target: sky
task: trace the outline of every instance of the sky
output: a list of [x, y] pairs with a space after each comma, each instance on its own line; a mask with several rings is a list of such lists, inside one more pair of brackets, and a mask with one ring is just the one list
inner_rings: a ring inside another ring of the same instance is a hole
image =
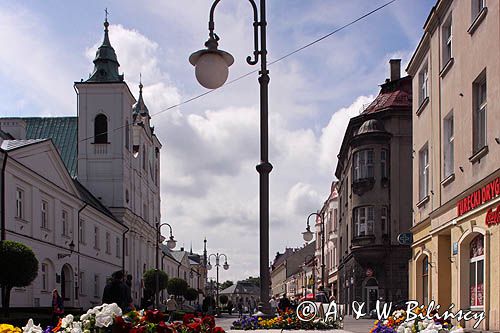
[[[238, 280], [259, 274], [259, 238], [258, 175], [255, 168], [259, 161], [259, 88], [256, 73], [189, 103], [164, 111], [170, 107], [206, 91], [197, 83], [188, 56], [202, 47], [208, 36], [207, 23], [211, 0], [99, 1], [22, 1], [7, 0], [0, 3], [0, 116], [61, 116], [76, 115], [76, 95], [72, 83], [87, 78], [93, 67], [92, 60], [103, 37], [104, 8], [109, 8], [109, 34], [127, 83], [136, 97], [141, 72], [146, 104], [151, 114], [155, 132], [162, 143], [161, 164], [162, 221], [171, 223], [179, 247], [201, 252], [205, 236], [209, 253], [225, 253], [231, 268], [220, 273], [220, 280]], [[401, 58], [404, 70], [421, 36], [424, 22], [436, 0], [398, 0], [389, 6], [346, 29], [270, 67], [269, 106], [269, 159], [274, 168], [270, 176], [270, 260], [286, 247], [304, 246], [301, 233], [305, 229], [307, 216], [321, 208], [328, 196], [344, 131], [350, 118], [359, 114], [363, 106], [371, 102], [378, 93], [380, 84], [389, 76], [389, 58]], [[334, 30], [386, 2], [386, 0], [267, 0], [268, 42], [268, 61], [272, 61]], [[231, 53], [236, 60], [230, 68], [229, 80], [257, 69], [244, 61], [253, 51], [252, 11], [248, 1], [225, 0], [219, 3], [215, 15], [215, 30], [220, 38], [219, 47]]]

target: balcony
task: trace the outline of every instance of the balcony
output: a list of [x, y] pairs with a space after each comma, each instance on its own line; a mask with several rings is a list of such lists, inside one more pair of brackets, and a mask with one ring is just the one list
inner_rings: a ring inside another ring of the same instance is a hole
[[356, 194], [361, 196], [362, 195], [373, 188], [375, 182], [375, 178], [374, 177], [371, 177], [367, 178], [362, 178], [354, 180], [352, 184], [352, 191]]
[[93, 144], [94, 146], [94, 154], [97, 155], [107, 155], [108, 151], [108, 145], [110, 144]]

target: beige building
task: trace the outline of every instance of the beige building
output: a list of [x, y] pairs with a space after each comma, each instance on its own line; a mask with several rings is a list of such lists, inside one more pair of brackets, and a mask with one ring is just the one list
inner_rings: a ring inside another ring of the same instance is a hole
[[[485, 312], [486, 317], [481, 329], [500, 330], [500, 281], [499, 277], [500, 259], [499, 211], [497, 207], [500, 200], [500, 29], [500, 2], [496, 0], [439, 0], [433, 8], [424, 26], [424, 34], [406, 70], [413, 78], [413, 208], [414, 214], [412, 256], [409, 269], [410, 281], [409, 296], [424, 303], [434, 300], [447, 308], [452, 302], [456, 309], [467, 309]], [[464, 324], [468, 327], [474, 325], [472, 321]]]

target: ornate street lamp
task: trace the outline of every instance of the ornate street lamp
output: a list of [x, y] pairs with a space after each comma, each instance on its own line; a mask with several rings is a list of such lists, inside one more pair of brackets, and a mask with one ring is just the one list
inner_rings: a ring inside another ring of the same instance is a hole
[[155, 308], [159, 310], [159, 259], [160, 243], [162, 243], [161, 228], [163, 226], [168, 226], [170, 230], [170, 235], [167, 241], [167, 247], [171, 250], [175, 248], [176, 244], [176, 240], [174, 238], [171, 225], [167, 223], [161, 223], [161, 224], [157, 222], [156, 225], [157, 240], [156, 259], [156, 263], [155, 286]]
[[211, 256], [215, 256], [216, 277], [216, 309], [218, 312], [219, 306], [219, 273], [220, 261], [220, 257], [224, 256], [225, 260], [224, 264], [222, 266], [224, 270], [228, 270], [229, 266], [227, 262], [227, 257], [225, 254], [221, 254], [217, 253], [218, 254], [210, 254], [208, 257], [207, 269], [210, 270], [212, 269], [212, 264], [211, 266], [210, 260]]
[[316, 216], [320, 220], [321, 232], [321, 284], [324, 289], [325, 283], [325, 259], [324, 252], [325, 240], [324, 225], [324, 221], [322, 215], [314, 212], [309, 215], [307, 219], [307, 224], [306, 231], [302, 233], [304, 241], [308, 242], [312, 240], [313, 236], [313, 234], [310, 229], [310, 223], [309, 221], [312, 216]]
[[58, 259], [60, 259], [71, 256], [74, 251], [75, 245], [73, 241], [73, 239], [69, 245], [70, 252], [69, 254], [67, 253], [61, 254], [63, 253], [58, 253], [57, 255]]
[[[256, 166], [259, 174], [260, 200], [260, 278], [261, 282], [260, 291], [260, 300], [263, 306], [262, 311], [267, 314], [271, 313], [269, 302], [270, 289], [269, 254], [269, 174], [273, 168], [268, 159], [268, 98], [269, 72], [267, 68], [266, 23], [266, 0], [260, 0], [259, 13], [255, 0], [249, 0], [253, 13], [254, 45], [253, 55], [246, 58], [247, 64], [256, 65], [260, 61], [259, 81], [260, 89], [260, 155], [261, 162]], [[201, 85], [210, 89], [214, 89], [223, 85], [228, 75], [228, 67], [233, 63], [234, 59], [229, 53], [218, 49], [219, 37], [215, 34], [214, 13], [216, 7], [220, 0], [215, 0], [212, 5], [209, 16], [209, 39], [205, 44], [206, 48], [192, 54], [189, 59], [190, 63], [195, 66], [195, 74]]]

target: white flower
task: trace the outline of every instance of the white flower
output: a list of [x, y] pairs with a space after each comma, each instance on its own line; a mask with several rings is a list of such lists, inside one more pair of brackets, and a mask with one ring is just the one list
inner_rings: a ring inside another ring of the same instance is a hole
[[112, 323], [113, 325], [113, 316], [110, 314], [104, 312], [100, 312], [96, 314], [95, 319], [95, 323], [96, 327], [102, 328], [105, 327], [109, 327]]
[[23, 331], [23, 333], [42, 333], [43, 331], [43, 329], [39, 326], [41, 325], [34, 325], [33, 319], [29, 319], [28, 322], [25, 327], [22, 327]]
[[70, 332], [71, 333], [82, 333], [82, 323], [80, 322], [73, 322], [73, 326]]
[[74, 318], [75, 317], [71, 314], [69, 314], [63, 318], [61, 323], [61, 327], [63, 328], [70, 327], [73, 322]]

